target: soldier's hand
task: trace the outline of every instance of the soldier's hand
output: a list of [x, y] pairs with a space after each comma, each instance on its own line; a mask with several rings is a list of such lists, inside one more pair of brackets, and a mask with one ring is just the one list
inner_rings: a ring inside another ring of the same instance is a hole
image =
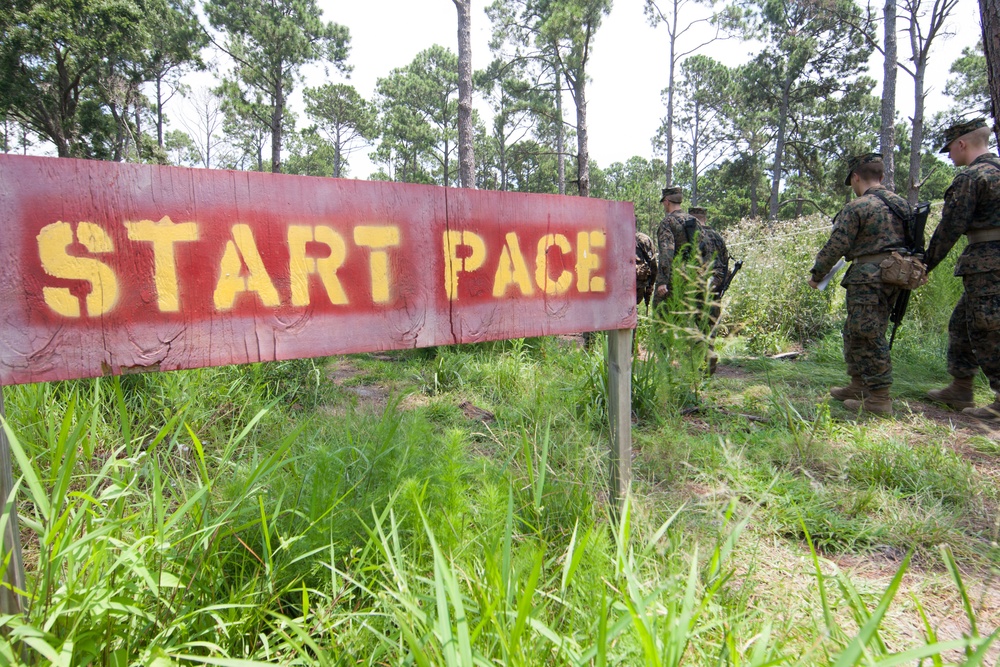
[[668, 292], [666, 285], [658, 285], [656, 289], [656, 293], [658, 297], [662, 298], [667, 296]]
[[808, 282], [809, 286], [814, 289], [818, 289], [819, 285], [819, 283], [813, 279], [810, 279]]

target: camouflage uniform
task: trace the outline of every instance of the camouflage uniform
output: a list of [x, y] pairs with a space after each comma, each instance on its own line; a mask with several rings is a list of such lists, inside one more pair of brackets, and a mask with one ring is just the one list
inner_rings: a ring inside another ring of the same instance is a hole
[[880, 275], [881, 270], [877, 261], [854, 261], [859, 257], [879, 254], [905, 247], [905, 225], [874, 192], [879, 191], [905, 211], [909, 208], [906, 200], [877, 185], [845, 206], [836, 216], [831, 237], [817, 255], [811, 274], [814, 281], [819, 282], [826, 276], [841, 257], [853, 262], [840, 284], [846, 288], [847, 317], [843, 330], [844, 356], [849, 376], [861, 378], [869, 389], [876, 390], [889, 387], [892, 383], [891, 357], [885, 334], [898, 288], [883, 284]]
[[650, 237], [640, 232], [636, 232], [636, 293], [637, 305], [645, 300], [648, 309], [653, 292], [657, 275], [657, 259], [656, 248]]
[[[672, 287], [672, 279], [673, 261], [676, 254], [680, 252], [682, 258], [687, 259], [692, 251], [690, 231], [692, 233], [699, 228], [697, 220], [691, 216], [680, 211], [676, 211], [666, 215], [659, 225], [657, 231], [658, 251], [658, 268], [655, 286], [665, 285], [669, 294]], [[654, 309], [666, 299], [655, 293], [653, 301]]]
[[[721, 235], [706, 224], [702, 224], [698, 232], [698, 245], [702, 266], [711, 268], [711, 278], [709, 284], [709, 290], [712, 296], [709, 308], [707, 321], [702, 320], [703, 330], [708, 338], [708, 354], [709, 374], [714, 374], [718, 363], [718, 356], [715, 351], [714, 344], [714, 337], [715, 329], [721, 314], [721, 293], [728, 277], [729, 269], [729, 254], [724, 240]], [[699, 296], [698, 311], [702, 312], [704, 308], [704, 299], [708, 298], [708, 294]]]
[[699, 252], [703, 266], [712, 266], [712, 276], [710, 286], [710, 290], [715, 297], [709, 311], [709, 327], [714, 329], [721, 313], [720, 293], [728, 277], [729, 267], [729, 255], [724, 239], [717, 231], [707, 225], [703, 225], [699, 228], [698, 237]]
[[699, 228], [699, 236], [698, 240], [699, 252], [703, 264], [707, 266], [711, 263], [712, 271], [711, 290], [717, 295], [728, 277], [729, 261], [728, 251], [723, 237], [711, 227], [704, 225]]
[[[971, 378], [982, 368], [994, 392], [1000, 395], [1000, 239], [970, 244], [958, 259], [954, 273], [963, 279], [964, 289], [949, 322], [949, 340], [947, 353], [948, 373], [957, 378]], [[932, 237], [926, 254], [928, 271], [932, 269], [942, 261], [961, 235], [980, 230], [1000, 229], [1000, 159], [990, 153], [978, 157], [963, 171], [958, 174], [946, 193], [941, 222]]]

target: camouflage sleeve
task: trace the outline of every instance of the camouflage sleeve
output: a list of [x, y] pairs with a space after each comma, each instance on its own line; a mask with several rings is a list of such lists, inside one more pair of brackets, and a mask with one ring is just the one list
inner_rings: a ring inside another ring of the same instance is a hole
[[961, 236], [968, 231], [976, 203], [973, 180], [965, 174], [959, 174], [946, 192], [941, 220], [931, 239], [925, 254], [928, 272], [936, 267], [947, 255]]
[[671, 287], [672, 263], [675, 251], [674, 238], [673, 232], [668, 221], [664, 220], [660, 224], [657, 231], [658, 255], [658, 267], [656, 281], [656, 286], [665, 285], [669, 291]]
[[651, 277], [655, 278], [657, 270], [657, 249], [652, 240], [647, 236], [643, 235], [642, 242], [649, 259], [649, 265], [651, 273]]
[[813, 280], [819, 282], [827, 275], [839, 259], [845, 256], [850, 249], [860, 229], [860, 218], [852, 207], [846, 207], [839, 212], [834, 221], [834, 227], [830, 238], [817, 255], [811, 273]]

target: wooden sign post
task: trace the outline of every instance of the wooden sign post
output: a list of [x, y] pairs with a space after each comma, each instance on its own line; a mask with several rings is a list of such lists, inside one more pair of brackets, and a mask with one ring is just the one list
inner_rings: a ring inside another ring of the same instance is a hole
[[636, 325], [633, 205], [587, 198], [455, 189], [421, 185], [0, 155], [0, 385], [267, 361], [602, 330], [609, 331], [609, 404], [614, 442], [612, 493], [624, 491], [629, 475], [631, 330]]
[[[15, 591], [25, 591], [25, 573], [23, 565], [18, 516], [16, 510], [16, 498], [12, 497], [13, 482], [11, 454], [8, 439], [5, 431], [0, 425], [0, 500], [3, 504], [0, 516], [3, 520], [2, 545], [0, 552], [0, 563], [6, 562], [3, 580], [7, 586], [0, 588], [0, 614], [18, 614], [22, 612], [21, 595]], [[0, 386], [0, 418], [5, 418], [2, 386]]]
[[611, 442], [609, 466], [612, 502], [617, 503], [627, 491], [631, 480], [631, 386], [632, 340], [633, 332], [630, 328], [608, 332], [608, 350], [606, 360], [608, 372], [608, 410], [610, 425]]

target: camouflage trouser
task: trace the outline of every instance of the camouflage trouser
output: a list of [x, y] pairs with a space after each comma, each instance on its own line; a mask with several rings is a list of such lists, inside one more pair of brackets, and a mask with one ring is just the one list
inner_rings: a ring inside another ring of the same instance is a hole
[[965, 290], [957, 304], [949, 322], [949, 340], [947, 353], [948, 371], [954, 377], [962, 378], [974, 376], [981, 367], [987, 377], [994, 392], [1000, 393], [1000, 271], [962, 275]]
[[863, 283], [846, 285], [847, 318], [843, 330], [844, 354], [848, 375], [860, 377], [869, 388], [878, 389], [890, 386], [892, 382], [892, 369], [889, 345], [885, 335], [891, 311], [898, 289], [881, 283]]

